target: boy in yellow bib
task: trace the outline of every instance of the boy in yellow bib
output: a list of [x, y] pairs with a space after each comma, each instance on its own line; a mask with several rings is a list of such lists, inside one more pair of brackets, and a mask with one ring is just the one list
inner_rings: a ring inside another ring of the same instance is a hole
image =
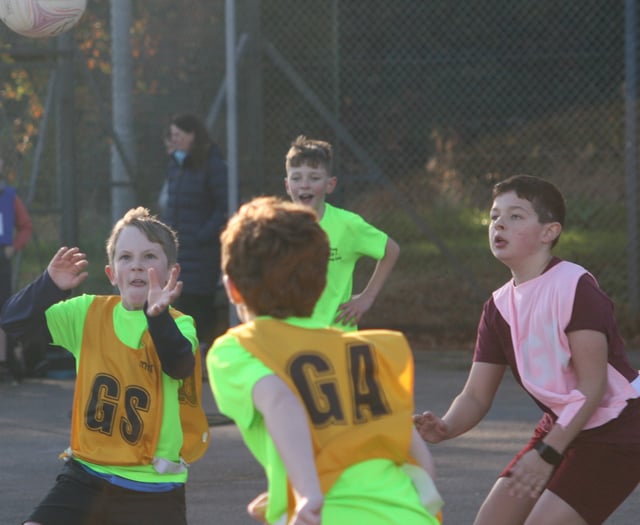
[[264, 196], [242, 206], [222, 233], [222, 268], [226, 290], [243, 323], [216, 340], [206, 360], [212, 389], [220, 410], [235, 420], [249, 449], [265, 469], [269, 490], [249, 504], [249, 513], [258, 520], [272, 524], [301, 524], [434, 525], [442, 502], [432, 481], [433, 459], [412, 425], [414, 368], [410, 349], [402, 333], [384, 330], [346, 332], [331, 328], [310, 316], [325, 284], [330, 246], [314, 212], [306, 206]]
[[77, 248], [60, 247], [41, 276], [11, 298], [3, 309], [1, 319], [3, 329], [17, 337], [43, 329], [53, 344], [66, 348], [75, 357], [77, 377], [73, 404], [70, 448], [64, 453], [65, 465], [53, 488], [32, 513], [24, 525], [173, 525], [186, 524], [185, 485], [188, 465], [203, 455], [209, 443], [208, 424], [200, 403], [201, 386], [197, 337], [193, 319], [169, 307], [180, 293], [182, 285], [178, 280], [177, 239], [173, 231], [143, 208], [129, 210], [114, 227], [107, 243], [108, 264], [105, 269], [111, 284], [118, 288], [120, 296], [82, 295], [68, 299], [71, 290], [81, 284], [88, 275], [86, 256]]

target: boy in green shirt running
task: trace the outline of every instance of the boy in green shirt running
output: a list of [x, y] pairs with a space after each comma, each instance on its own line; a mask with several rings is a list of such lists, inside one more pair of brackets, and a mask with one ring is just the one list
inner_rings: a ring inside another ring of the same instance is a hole
[[[317, 215], [320, 225], [328, 235], [331, 250], [327, 275], [327, 285], [317, 303], [312, 317], [341, 330], [354, 331], [364, 314], [370, 309], [397, 261], [400, 250], [398, 244], [385, 233], [369, 224], [360, 215], [331, 205], [325, 202], [326, 195], [331, 194], [338, 182], [332, 171], [332, 148], [329, 143], [300, 136], [292, 143], [286, 157], [286, 170], [285, 187], [288, 194], [294, 202], [311, 207]], [[365, 255], [378, 261], [376, 266], [364, 290], [358, 294], [353, 295], [353, 274], [357, 261]]]

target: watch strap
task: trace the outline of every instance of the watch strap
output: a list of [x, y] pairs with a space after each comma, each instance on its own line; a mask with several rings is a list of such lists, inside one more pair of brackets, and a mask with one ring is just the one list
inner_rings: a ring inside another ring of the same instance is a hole
[[563, 455], [554, 448], [546, 444], [544, 441], [540, 440], [533, 447], [539, 454], [542, 459], [550, 465], [557, 466], [561, 463], [563, 459]]

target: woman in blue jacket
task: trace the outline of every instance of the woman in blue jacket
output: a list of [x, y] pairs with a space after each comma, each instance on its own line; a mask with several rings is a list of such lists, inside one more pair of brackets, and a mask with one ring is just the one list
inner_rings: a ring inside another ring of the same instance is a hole
[[219, 284], [220, 258], [219, 234], [227, 219], [227, 166], [218, 148], [212, 141], [202, 121], [196, 115], [186, 113], [174, 116], [170, 124], [170, 135], [166, 148], [171, 149], [162, 208], [162, 219], [177, 232], [180, 245], [178, 261], [181, 269], [180, 278], [183, 282], [183, 290], [174, 307], [194, 318], [201, 347], [206, 352], [215, 337], [215, 295]]

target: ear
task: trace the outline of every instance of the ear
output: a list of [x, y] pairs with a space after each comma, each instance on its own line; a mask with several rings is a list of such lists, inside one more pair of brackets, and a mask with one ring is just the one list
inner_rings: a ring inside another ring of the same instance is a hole
[[243, 304], [244, 300], [242, 296], [238, 290], [235, 284], [227, 274], [223, 274], [223, 283], [228, 298], [231, 303], [235, 305]]
[[109, 265], [105, 265], [105, 273], [107, 276], [110, 282], [113, 286], [117, 286], [116, 275], [115, 277], [115, 272]]
[[334, 176], [330, 176], [328, 179], [326, 189], [326, 194], [330, 194], [335, 190], [337, 183], [337, 178]]
[[544, 229], [542, 234], [542, 238], [543, 242], [551, 244], [559, 237], [562, 231], [562, 225], [558, 222], [552, 222], [544, 225]]

